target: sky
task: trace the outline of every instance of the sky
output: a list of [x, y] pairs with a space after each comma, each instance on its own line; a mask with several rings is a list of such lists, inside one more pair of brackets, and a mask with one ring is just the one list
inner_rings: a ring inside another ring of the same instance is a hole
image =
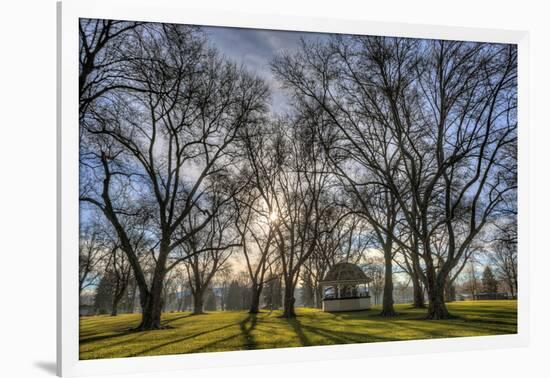
[[271, 72], [269, 64], [276, 55], [286, 51], [294, 51], [299, 47], [301, 39], [309, 40], [322, 38], [326, 38], [327, 34], [290, 31], [285, 31], [253, 29], [222, 27], [203, 27], [203, 31], [207, 34], [210, 43], [228, 58], [244, 66], [252, 72], [264, 78], [270, 87], [272, 94], [272, 105], [275, 112], [283, 111], [288, 108], [287, 98], [280, 89]]

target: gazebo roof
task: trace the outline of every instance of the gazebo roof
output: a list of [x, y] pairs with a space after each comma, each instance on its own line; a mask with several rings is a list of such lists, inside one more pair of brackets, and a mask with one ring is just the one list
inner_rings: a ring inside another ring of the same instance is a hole
[[367, 283], [371, 281], [366, 275], [360, 267], [354, 264], [346, 262], [342, 262], [334, 265], [332, 267], [325, 276], [321, 283]]

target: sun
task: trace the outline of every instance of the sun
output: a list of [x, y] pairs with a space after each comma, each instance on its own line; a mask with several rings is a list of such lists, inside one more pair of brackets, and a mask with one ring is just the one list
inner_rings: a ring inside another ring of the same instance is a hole
[[278, 219], [278, 215], [276, 211], [272, 211], [269, 216], [270, 223], [271, 222], [276, 222]]

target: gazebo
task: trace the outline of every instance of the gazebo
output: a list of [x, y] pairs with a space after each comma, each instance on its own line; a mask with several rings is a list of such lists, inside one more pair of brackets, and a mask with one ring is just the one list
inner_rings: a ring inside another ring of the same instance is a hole
[[366, 276], [362, 269], [354, 264], [346, 262], [340, 262], [332, 267], [320, 283], [323, 295], [322, 306], [323, 311], [328, 312], [352, 311], [369, 309], [371, 304], [368, 285], [372, 280]]

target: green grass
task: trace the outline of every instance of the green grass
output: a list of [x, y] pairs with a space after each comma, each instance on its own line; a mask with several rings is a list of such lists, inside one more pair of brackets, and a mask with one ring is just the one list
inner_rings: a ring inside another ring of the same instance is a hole
[[263, 312], [255, 316], [244, 312], [214, 312], [201, 315], [192, 315], [188, 313], [163, 313], [163, 324], [170, 325], [170, 329], [142, 332], [130, 332], [131, 327], [138, 326], [140, 314], [120, 315], [116, 317], [104, 316], [83, 317], [80, 321], [80, 359], [91, 359], [175, 354], [305, 346], [421, 339], [510, 334], [517, 333], [517, 301], [497, 301], [456, 302], [448, 304], [449, 311], [457, 318], [441, 321], [429, 321], [421, 319], [426, 315], [424, 310], [413, 309], [410, 305], [396, 305], [399, 314], [396, 318], [388, 319], [378, 316], [378, 307], [368, 311], [340, 313], [327, 313], [314, 309], [298, 308], [296, 320], [279, 319], [280, 311]]

